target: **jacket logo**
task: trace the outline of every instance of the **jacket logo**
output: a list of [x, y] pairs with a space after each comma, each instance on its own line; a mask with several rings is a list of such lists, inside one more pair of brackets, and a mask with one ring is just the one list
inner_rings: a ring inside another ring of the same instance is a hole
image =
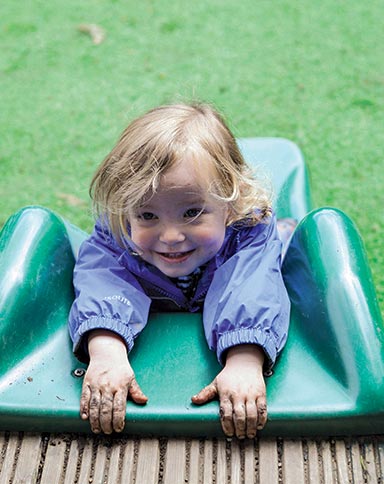
[[107, 296], [103, 298], [103, 300], [108, 301], [118, 301], [129, 306], [131, 306], [131, 305], [130, 301], [126, 298], [120, 295], [114, 295], [110, 296]]

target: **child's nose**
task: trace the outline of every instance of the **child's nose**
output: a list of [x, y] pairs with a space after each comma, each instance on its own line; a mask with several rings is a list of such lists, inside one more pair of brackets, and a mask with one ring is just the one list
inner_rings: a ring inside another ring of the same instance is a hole
[[159, 237], [160, 241], [168, 245], [173, 245], [181, 242], [185, 240], [185, 236], [182, 230], [176, 225], [167, 225], [163, 227]]

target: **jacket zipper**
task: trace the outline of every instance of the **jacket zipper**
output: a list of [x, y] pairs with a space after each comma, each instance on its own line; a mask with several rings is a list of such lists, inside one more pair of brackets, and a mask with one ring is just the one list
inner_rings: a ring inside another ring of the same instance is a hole
[[175, 303], [179, 308], [182, 308], [186, 306], [182, 304], [180, 304], [180, 302], [176, 300], [176, 296], [175, 295], [168, 292], [161, 287], [151, 283], [151, 284], [157, 291], [168, 299]]

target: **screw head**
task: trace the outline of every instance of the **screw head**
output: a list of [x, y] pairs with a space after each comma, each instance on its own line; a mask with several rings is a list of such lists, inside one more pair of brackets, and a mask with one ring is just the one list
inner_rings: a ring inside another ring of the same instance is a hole
[[77, 368], [72, 371], [74, 372], [72, 372], [75, 377], [80, 378], [84, 376], [86, 371], [84, 370], [86, 369], [81, 368]]

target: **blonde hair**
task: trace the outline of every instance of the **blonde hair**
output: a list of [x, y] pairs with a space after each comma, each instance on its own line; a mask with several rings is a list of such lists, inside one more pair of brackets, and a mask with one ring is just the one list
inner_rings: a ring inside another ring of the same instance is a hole
[[108, 223], [115, 237], [120, 242], [126, 237], [129, 223], [128, 216], [129, 211], [139, 206], [146, 196], [155, 193], [160, 181], [160, 176], [187, 152], [212, 162], [218, 176], [209, 187], [210, 194], [229, 205], [228, 225], [241, 221], [255, 225], [271, 213], [271, 202], [266, 190], [256, 178], [242, 156], [233, 135], [220, 114], [209, 105], [196, 103], [197, 104], [178, 104], [161, 106], [151, 110], [135, 120], [125, 129], [116, 145], [104, 160], [96, 172], [91, 182], [90, 191], [96, 214]]

